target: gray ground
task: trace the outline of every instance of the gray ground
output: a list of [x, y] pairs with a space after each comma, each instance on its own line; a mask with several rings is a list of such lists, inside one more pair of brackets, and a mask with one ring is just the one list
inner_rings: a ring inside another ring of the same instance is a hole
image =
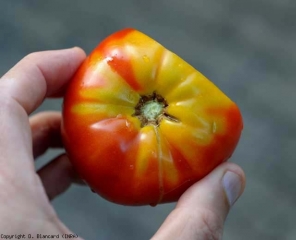
[[[172, 0], [168, 1], [160, 0], [142, 1], [138, 0], [80, 1], [75, 0], [61, 1], [56, 0], [46, 1], [24, 1], [0, 0], [0, 76], [26, 54], [37, 50], [68, 48], [77, 45], [89, 52], [100, 41], [109, 34], [124, 27], [134, 27], [148, 34], [178, 54], [206, 75], [239, 105], [244, 117], [245, 128], [239, 145], [231, 160], [243, 167], [247, 176], [247, 187], [243, 196], [231, 211], [226, 224], [224, 239], [235, 240], [245, 240], [256, 239], [265, 240], [282, 239], [289, 240], [296, 239], [296, 176], [295, 172], [296, 160], [296, 112], [295, 108], [296, 98], [296, 25], [296, 5], [294, 0]], [[79, 187], [72, 187], [67, 193], [56, 199], [53, 203], [60, 217], [73, 231], [87, 239], [149, 239], [175, 204], [161, 205], [155, 208], [149, 207], [136, 208], [119, 206], [105, 201], [91, 193], [90, 189]], [[38, 110], [61, 109], [61, 102], [57, 100], [49, 100]], [[50, 151], [40, 160], [39, 165], [57, 154], [57, 151]]]

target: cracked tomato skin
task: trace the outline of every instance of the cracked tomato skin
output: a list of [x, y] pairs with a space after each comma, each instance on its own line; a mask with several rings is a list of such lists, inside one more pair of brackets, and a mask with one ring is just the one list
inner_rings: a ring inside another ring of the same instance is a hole
[[[110, 201], [125, 205], [155, 205], [161, 203], [176, 201], [185, 190], [191, 185], [202, 178], [231, 156], [239, 140], [243, 126], [241, 114], [237, 106], [209, 80], [199, 72], [179, 57], [146, 35], [134, 29], [125, 29], [111, 35], [98, 45], [81, 66], [70, 83], [64, 98], [62, 129], [63, 140], [68, 155], [76, 170], [91, 188], [95, 192]], [[165, 100], [166, 104], [163, 110], [164, 117], [160, 117], [157, 123], [143, 123], [139, 117], [135, 115], [136, 106], [143, 97], [153, 95], [155, 92]], [[166, 115], [174, 116], [173, 120]]]

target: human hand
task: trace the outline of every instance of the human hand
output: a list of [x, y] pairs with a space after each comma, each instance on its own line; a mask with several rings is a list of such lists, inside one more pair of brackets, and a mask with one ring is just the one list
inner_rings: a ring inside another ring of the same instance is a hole
[[161, 240], [165, 239], [174, 240], [218, 240], [222, 239], [224, 222], [231, 207], [240, 196], [244, 190], [245, 186], [245, 175], [241, 168], [232, 163], [223, 163], [215, 169], [208, 175], [205, 178], [191, 186], [180, 198], [175, 208], [169, 215], [163, 224], [152, 239], [155, 240]]
[[34, 159], [41, 155], [50, 147], [62, 147], [60, 132], [61, 114], [54, 112], [46, 112], [37, 114], [29, 119], [28, 115], [32, 113], [43, 101], [47, 97], [62, 95], [63, 90], [65, 86], [85, 58], [85, 53], [79, 48], [57, 51], [49, 51], [34, 53], [27, 56], [18, 63], [0, 79], [0, 190], [0, 233], [4, 235], [13, 234], [31, 234], [33, 237], [35, 233], [46, 234], [56, 234], [71, 233], [58, 218], [49, 200], [66, 190], [75, 179], [75, 173], [65, 155], [60, 156], [53, 160], [36, 173], [34, 165]]
[[[40, 113], [30, 118], [28, 117], [42, 102], [46, 97], [57, 96], [62, 96], [64, 88], [85, 57], [85, 53], [79, 48], [57, 51], [49, 51], [30, 54], [22, 60], [0, 79], [0, 190], [0, 231], [4, 234], [33, 234], [37, 233], [48, 234], [56, 234], [71, 233], [58, 218], [49, 201], [67, 189], [76, 178], [75, 172], [65, 155], [59, 156], [36, 173], [34, 166], [34, 159], [42, 154], [50, 147], [62, 147], [60, 132], [61, 117], [59, 113], [53, 112]], [[245, 181], [244, 173], [237, 165], [229, 163], [224, 163], [202, 180], [188, 189], [180, 199], [176, 207], [168, 217], [153, 239], [220, 239], [222, 235], [223, 224], [230, 207], [243, 192]]]

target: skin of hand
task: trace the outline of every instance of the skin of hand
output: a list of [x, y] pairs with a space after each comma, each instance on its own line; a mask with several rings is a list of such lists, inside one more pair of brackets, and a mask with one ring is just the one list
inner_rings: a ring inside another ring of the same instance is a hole
[[[59, 219], [50, 202], [54, 198], [66, 190], [74, 182], [80, 182], [65, 154], [58, 156], [36, 173], [34, 165], [34, 159], [43, 154], [50, 147], [62, 147], [60, 131], [61, 117], [60, 112], [43, 112], [29, 117], [31, 113], [39, 107], [46, 97], [62, 97], [66, 85], [86, 56], [83, 50], [77, 47], [69, 49], [52, 51], [37, 52], [27, 55], [8, 72], [0, 78], [0, 200], [0, 234], [7, 234], [53, 234], [72, 233]], [[224, 222], [231, 207], [242, 193], [245, 186], [245, 175], [241, 168], [232, 163], [223, 163], [202, 180], [190, 187], [180, 198], [175, 208], [169, 215], [152, 239], [180, 239], [184, 240], [199, 239], [221, 239], [222, 235]]]

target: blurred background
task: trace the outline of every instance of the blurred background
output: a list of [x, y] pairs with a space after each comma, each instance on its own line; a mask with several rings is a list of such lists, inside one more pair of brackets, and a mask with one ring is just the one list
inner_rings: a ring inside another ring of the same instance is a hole
[[[0, 0], [0, 76], [4, 73], [26, 54], [36, 51], [81, 46], [88, 54], [102, 39], [121, 28], [132, 27], [144, 32], [186, 60], [210, 79], [239, 105], [243, 115], [245, 127], [238, 147], [231, 160], [239, 165], [246, 171], [247, 185], [245, 193], [232, 209], [225, 226], [224, 239], [233, 240], [248, 240], [252, 239], [269, 240], [296, 240], [296, 156], [296, 80], [296, 5], [294, 0], [181, 0], [153, 0], [149, 1], [133, 0], [96, 0], [40, 1], [36, 0], [22, 1]], [[160, 205], [156, 207], [126, 207], [110, 203], [95, 195], [86, 187], [73, 186], [69, 191], [52, 202], [59, 216], [71, 230], [86, 239], [109, 239], [114, 240], [149, 239], [176, 204]], [[61, 100], [47, 100], [38, 110], [61, 110]], [[51, 150], [37, 162], [37, 168], [58, 154], [60, 150]]]

